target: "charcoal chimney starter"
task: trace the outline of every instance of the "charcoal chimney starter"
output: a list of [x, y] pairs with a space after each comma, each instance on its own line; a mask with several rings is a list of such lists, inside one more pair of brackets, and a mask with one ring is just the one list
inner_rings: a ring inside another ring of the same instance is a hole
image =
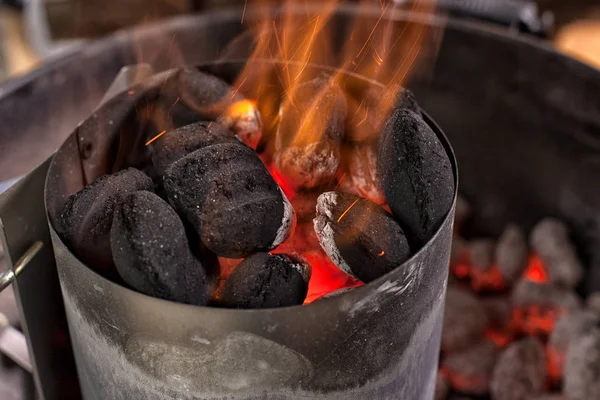
[[[56, 212], [69, 195], [81, 189], [85, 184], [103, 173], [102, 160], [110, 159], [106, 153], [94, 160], [94, 168], [81, 168], [82, 160], [90, 155], [83, 153], [78, 132], [73, 133], [56, 153], [48, 172], [45, 195], [50, 230], [82, 392], [85, 399], [162, 399], [168, 397], [183, 399], [225, 398], [230, 399], [291, 399], [298, 398], [361, 399], [377, 398], [432, 399], [435, 388], [458, 177], [453, 152], [444, 134], [428, 116], [423, 118], [438, 137], [451, 161], [455, 191], [450, 210], [433, 236], [407, 261], [390, 272], [361, 287], [302, 306], [252, 310], [213, 308], [180, 304], [140, 294], [100, 275], [79, 260], [67, 247], [55, 229]], [[203, 66], [218, 76], [221, 70], [223, 79], [244, 67], [244, 62], [224, 62]], [[108, 151], [117, 139], [109, 134], [93, 136], [93, 146]], [[373, 85], [372, 81], [358, 75], [342, 74], [345, 85]], [[168, 71], [150, 78], [143, 88], [151, 91], [173, 72]], [[307, 66], [317, 72], [327, 67]], [[104, 105], [95, 113], [101, 116]]]

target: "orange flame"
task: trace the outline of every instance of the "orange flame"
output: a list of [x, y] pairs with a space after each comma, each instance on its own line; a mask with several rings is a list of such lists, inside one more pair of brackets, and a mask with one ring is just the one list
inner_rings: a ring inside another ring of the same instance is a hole
[[[344, 72], [350, 72], [362, 75], [384, 84], [384, 88], [375, 99], [372, 109], [377, 110], [378, 120], [383, 120], [395, 104], [397, 93], [406, 82], [418, 59], [429, 30], [423, 21], [401, 24], [388, 18], [396, 6], [392, 0], [383, 0], [378, 8], [371, 2], [363, 1], [358, 7], [357, 16], [348, 30], [343, 33], [332, 18], [339, 4], [337, 0], [326, 1], [317, 8], [304, 4], [305, 12], [299, 12], [299, 3], [287, 0], [276, 15], [266, 9], [251, 29], [256, 45], [244, 71], [237, 77], [236, 87], [245, 80], [258, 81], [252, 96], [263, 106], [261, 99], [273, 97], [273, 88], [271, 76], [275, 74], [278, 85], [283, 89], [282, 108], [300, 106], [296, 103], [301, 84], [315, 77], [308, 65], [315, 64], [333, 67], [331, 74], [327, 78], [330, 85], [338, 85]], [[324, 109], [332, 106], [323, 99], [328, 88], [324, 87], [307, 103], [302, 105], [302, 120], [298, 123], [296, 132], [286, 132], [286, 142], [295, 145], [318, 142], [324, 132], [324, 127], [319, 126], [319, 121], [332, 110]], [[435, 1], [426, 0], [412, 2], [410, 11], [425, 16], [435, 9]], [[360, 125], [366, 120], [367, 110], [363, 107], [356, 107], [352, 110], [359, 115], [353, 123]], [[255, 61], [280, 60], [284, 63], [281, 68], [270, 69]], [[270, 109], [261, 111], [266, 120], [274, 120], [278, 112], [277, 107], [265, 106]]]

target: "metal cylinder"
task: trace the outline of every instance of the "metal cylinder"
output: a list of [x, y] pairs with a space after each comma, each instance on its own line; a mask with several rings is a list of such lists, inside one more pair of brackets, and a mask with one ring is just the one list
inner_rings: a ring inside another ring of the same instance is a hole
[[[454, 203], [434, 237], [408, 261], [388, 274], [366, 285], [334, 298], [320, 300], [305, 306], [257, 310], [236, 310], [191, 306], [148, 297], [105, 279], [80, 262], [55, 232], [52, 222], [60, 204], [83, 185], [76, 134], [74, 132], [58, 151], [49, 169], [45, 193], [53, 245], [79, 377], [85, 399], [214, 399], [284, 399], [307, 398], [350, 399], [432, 399], [436, 375], [451, 241]], [[440, 139], [452, 161], [456, 189], [457, 185], [456, 164], [448, 141], [436, 125], [425, 117]]]

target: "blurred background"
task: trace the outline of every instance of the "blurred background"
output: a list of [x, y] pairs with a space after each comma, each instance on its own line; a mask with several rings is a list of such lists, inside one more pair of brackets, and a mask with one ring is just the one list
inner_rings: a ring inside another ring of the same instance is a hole
[[[23, 74], [38, 66], [50, 57], [57, 57], [80, 45], [83, 40], [104, 36], [116, 30], [182, 14], [195, 13], [217, 8], [232, 7], [242, 7], [245, 0], [0, 0], [0, 81], [4, 81], [16, 75]], [[451, 5], [471, 3], [531, 3], [537, 5], [539, 15], [549, 11], [553, 17], [553, 21], [546, 21], [554, 27], [547, 37], [558, 48], [580, 59], [596, 66], [600, 66], [600, 0], [539, 0], [535, 2], [514, 0], [475, 0], [468, 2], [453, 0], [438, 0], [438, 5]], [[395, 0], [404, 4], [407, 0]]]
[[[48, 60], [65, 56], [89, 40], [105, 36], [117, 30], [144, 24], [178, 15], [204, 12], [219, 8], [244, 6], [244, 0], [0, 0], [0, 85], [6, 84], [10, 79], [30, 72]], [[497, 24], [500, 28], [524, 31], [533, 30], [538, 39], [590, 65], [600, 68], [600, 0], [539, 0], [535, 1], [515, 0], [437, 0], [438, 5], [447, 6], [446, 12], [457, 13], [466, 18], [486, 19], [481, 15], [474, 15], [452, 9], [458, 4], [469, 4], [472, 10], [485, 9], [493, 3], [528, 3], [532, 8], [522, 8], [527, 12], [519, 16], [518, 22], [505, 15], [487, 19], [491, 24]], [[0, 353], [0, 400], [12, 400], [31, 398], [31, 377]], [[19, 318], [12, 289], [0, 293], [0, 333], [4, 324], [19, 328]], [[0, 245], [0, 271], [4, 270], [2, 249]], [[0, 192], [7, 187], [7, 183], [0, 182]], [[410, 0], [394, 0], [398, 3], [406, 3]], [[372, 0], [376, 5], [380, 0]], [[4, 90], [0, 87], [0, 97]]]

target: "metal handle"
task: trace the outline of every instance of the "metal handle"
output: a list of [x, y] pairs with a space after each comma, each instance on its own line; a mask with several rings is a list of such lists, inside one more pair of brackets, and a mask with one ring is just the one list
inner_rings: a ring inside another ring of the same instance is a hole
[[[536, 1], [528, 0], [431, 0], [439, 10], [445, 10], [452, 16], [460, 18], [468, 18], [485, 21], [499, 25], [512, 28], [517, 28], [520, 32], [531, 34], [543, 38], [547, 38], [552, 35], [554, 28], [554, 16], [552, 12], [548, 11], [540, 11]], [[417, 0], [393, 0], [398, 4], [411, 4]]]
[[16, 278], [23, 270], [28, 264], [38, 253], [42, 248], [44, 244], [40, 241], [35, 241], [28, 249], [23, 255], [14, 265], [13, 269], [3, 272], [0, 276], [0, 292], [13, 283]]

